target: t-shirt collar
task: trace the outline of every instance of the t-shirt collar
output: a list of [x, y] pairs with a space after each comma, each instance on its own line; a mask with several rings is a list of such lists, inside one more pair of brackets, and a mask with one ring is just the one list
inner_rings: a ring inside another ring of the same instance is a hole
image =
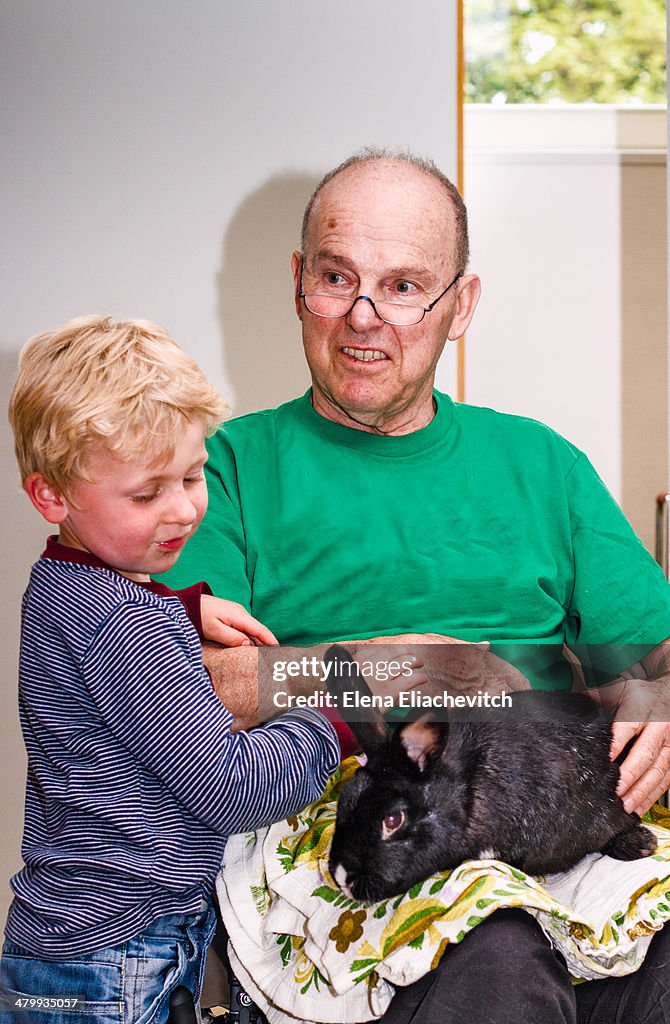
[[[47, 540], [46, 547], [41, 556], [42, 558], [73, 563], [110, 571], [122, 576], [119, 571], [102, 560], [92, 553], [87, 551], [62, 544], [56, 535], [50, 535]], [[143, 586], [157, 594], [170, 597], [174, 592], [163, 584], [153, 580], [144, 582], [129, 580], [138, 585]]]

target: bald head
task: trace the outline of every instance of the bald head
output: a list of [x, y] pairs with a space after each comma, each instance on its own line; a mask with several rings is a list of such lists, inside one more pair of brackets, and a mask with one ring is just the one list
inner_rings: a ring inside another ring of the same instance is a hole
[[301, 248], [305, 252], [312, 214], [319, 205], [322, 192], [338, 188], [340, 176], [349, 177], [365, 167], [380, 172], [380, 177], [385, 176], [384, 171], [392, 172], [394, 163], [400, 175], [408, 181], [407, 201], [411, 201], [411, 180], [414, 175], [418, 178], [428, 176], [437, 183], [447, 202], [451, 215], [445, 221], [444, 244], [454, 252], [455, 273], [464, 274], [468, 263], [469, 248], [467, 210], [458, 189], [431, 160], [420, 157], [405, 151], [393, 151], [369, 147], [354, 154], [326, 174], [317, 185], [305, 209], [302, 225]]

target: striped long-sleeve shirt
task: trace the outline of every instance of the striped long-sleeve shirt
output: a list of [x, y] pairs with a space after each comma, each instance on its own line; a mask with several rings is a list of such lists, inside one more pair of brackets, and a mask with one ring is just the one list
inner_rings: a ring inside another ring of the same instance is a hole
[[212, 889], [228, 835], [260, 826], [296, 812], [319, 796], [340, 755], [332, 726], [316, 711], [297, 709], [249, 732], [230, 733], [232, 716], [215, 695], [202, 661], [199, 639], [180, 599], [158, 585], [145, 588], [84, 555], [81, 561], [65, 560], [57, 544], [33, 568], [23, 607], [19, 686], [20, 717], [29, 760], [22, 855], [26, 865], [11, 881], [14, 897], [7, 922], [6, 937], [43, 957], [62, 958], [114, 944], [136, 933], [159, 915], [194, 912]]

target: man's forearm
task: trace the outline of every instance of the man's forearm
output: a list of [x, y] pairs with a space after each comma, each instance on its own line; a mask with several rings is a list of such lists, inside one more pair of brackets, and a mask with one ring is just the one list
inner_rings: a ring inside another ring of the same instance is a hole
[[[215, 693], [233, 716], [232, 731], [248, 729], [277, 716], [283, 709], [274, 702], [274, 689], [269, 671], [276, 648], [270, 647], [261, 649], [266, 653], [267, 659], [263, 671], [259, 671], [259, 647], [241, 647], [229, 648], [206, 642], [203, 646], [203, 658], [210, 675]], [[315, 689], [315, 676], [295, 676], [290, 679], [291, 694], [311, 695]], [[325, 644], [309, 647], [309, 655], [321, 660], [330, 645]], [[305, 648], [294, 648], [282, 647], [281, 658], [290, 659], [292, 651], [297, 658], [305, 653]]]
[[[286, 705], [276, 704], [274, 699], [277, 688], [273, 683], [272, 672], [273, 661], [278, 657], [285, 663], [292, 661], [299, 664], [308, 651], [309, 661], [321, 662], [331, 643], [313, 645], [308, 648], [300, 647], [269, 647], [260, 649], [255, 647], [241, 647], [229, 648], [206, 642], [203, 646], [203, 658], [210, 675], [215, 693], [233, 716], [232, 730], [237, 731], [250, 728], [277, 716]], [[318, 677], [312, 674], [292, 674], [284, 685], [288, 685], [292, 696], [309, 696], [317, 690], [327, 688]], [[354, 641], [345, 645], [353, 654], [360, 642]]]
[[242, 647], [228, 648], [212, 643], [204, 643], [203, 648], [203, 658], [210, 675], [215, 693], [233, 716], [232, 730], [237, 731], [260, 724], [258, 692], [258, 650], [254, 647]]

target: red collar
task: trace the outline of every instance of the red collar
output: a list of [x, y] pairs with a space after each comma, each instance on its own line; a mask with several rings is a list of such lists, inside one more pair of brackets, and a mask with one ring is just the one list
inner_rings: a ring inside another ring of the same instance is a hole
[[[42, 558], [84, 565], [96, 568], [106, 569], [119, 575], [123, 575], [118, 570], [106, 563], [90, 552], [61, 544], [56, 535], [48, 536], [46, 547], [41, 556]], [[142, 586], [161, 596], [171, 596], [175, 593], [163, 584], [153, 580], [142, 582], [130, 580], [138, 585]]]

